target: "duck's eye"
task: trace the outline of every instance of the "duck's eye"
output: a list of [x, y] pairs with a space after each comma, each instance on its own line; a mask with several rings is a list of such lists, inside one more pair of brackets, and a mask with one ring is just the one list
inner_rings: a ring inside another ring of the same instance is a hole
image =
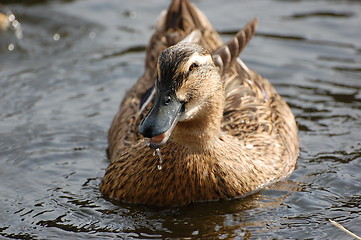
[[189, 68], [189, 71], [192, 71], [199, 66], [197, 63], [192, 63]]

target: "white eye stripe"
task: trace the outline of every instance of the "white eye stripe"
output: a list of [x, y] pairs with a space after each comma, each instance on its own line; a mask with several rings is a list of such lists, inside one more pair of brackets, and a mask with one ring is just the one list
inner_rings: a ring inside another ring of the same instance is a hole
[[194, 53], [183, 66], [183, 72], [188, 72], [189, 68], [193, 63], [197, 63], [199, 65], [205, 64], [211, 62], [212, 60], [211, 56], [209, 55], [202, 55], [202, 56], [197, 53]]

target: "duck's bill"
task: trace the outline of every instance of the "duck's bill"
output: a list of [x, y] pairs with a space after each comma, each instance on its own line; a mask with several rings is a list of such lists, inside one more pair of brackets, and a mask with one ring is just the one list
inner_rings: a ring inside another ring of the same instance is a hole
[[139, 126], [139, 132], [145, 137], [149, 139], [149, 146], [154, 149], [158, 148], [166, 143], [170, 137], [177, 123], [180, 116], [184, 110], [183, 104], [178, 100], [174, 92], [165, 92], [157, 91], [152, 108], [141, 122]]
[[159, 135], [149, 138], [149, 147], [153, 149], [156, 149], [160, 147], [166, 143], [170, 137], [172, 132], [178, 121], [179, 116], [178, 118], [177, 116], [176, 118], [173, 122], [172, 126], [165, 132]]

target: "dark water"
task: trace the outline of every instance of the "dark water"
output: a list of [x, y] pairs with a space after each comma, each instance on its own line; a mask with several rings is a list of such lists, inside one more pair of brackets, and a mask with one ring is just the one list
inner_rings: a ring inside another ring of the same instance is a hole
[[[18, 42], [11, 33], [0, 33], [0, 238], [31, 239], [95, 239], [134, 238], [274, 239], [353, 239], [330, 223], [329, 219], [335, 220], [356, 234], [361, 235], [361, 14], [361, 1], [274, 1], [270, 0], [242, 1], [195, 1], [226, 39], [253, 17], [258, 16], [260, 20], [257, 34], [242, 56], [247, 65], [268, 78], [291, 106], [300, 128], [301, 153], [297, 169], [290, 178], [256, 194], [239, 200], [199, 204], [173, 209], [158, 209], [150, 207], [129, 205], [115, 205], [103, 199], [99, 191], [99, 184], [108, 164], [105, 153], [107, 130], [125, 92], [143, 72], [144, 50], [159, 12], [168, 5], [168, 1], [81, 0], [75, 1], [3, 1], [15, 14], [22, 25], [24, 38]], [[10, 43], [14, 44], [14, 51], [7, 50]]]

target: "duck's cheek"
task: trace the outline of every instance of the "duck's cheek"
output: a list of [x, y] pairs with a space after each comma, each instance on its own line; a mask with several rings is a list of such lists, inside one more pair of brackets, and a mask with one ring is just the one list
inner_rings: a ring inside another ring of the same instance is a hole
[[202, 103], [194, 102], [196, 103], [189, 103], [185, 106], [185, 110], [183, 114], [180, 116], [179, 121], [184, 121], [189, 120], [196, 116], [199, 111], [201, 107]]

